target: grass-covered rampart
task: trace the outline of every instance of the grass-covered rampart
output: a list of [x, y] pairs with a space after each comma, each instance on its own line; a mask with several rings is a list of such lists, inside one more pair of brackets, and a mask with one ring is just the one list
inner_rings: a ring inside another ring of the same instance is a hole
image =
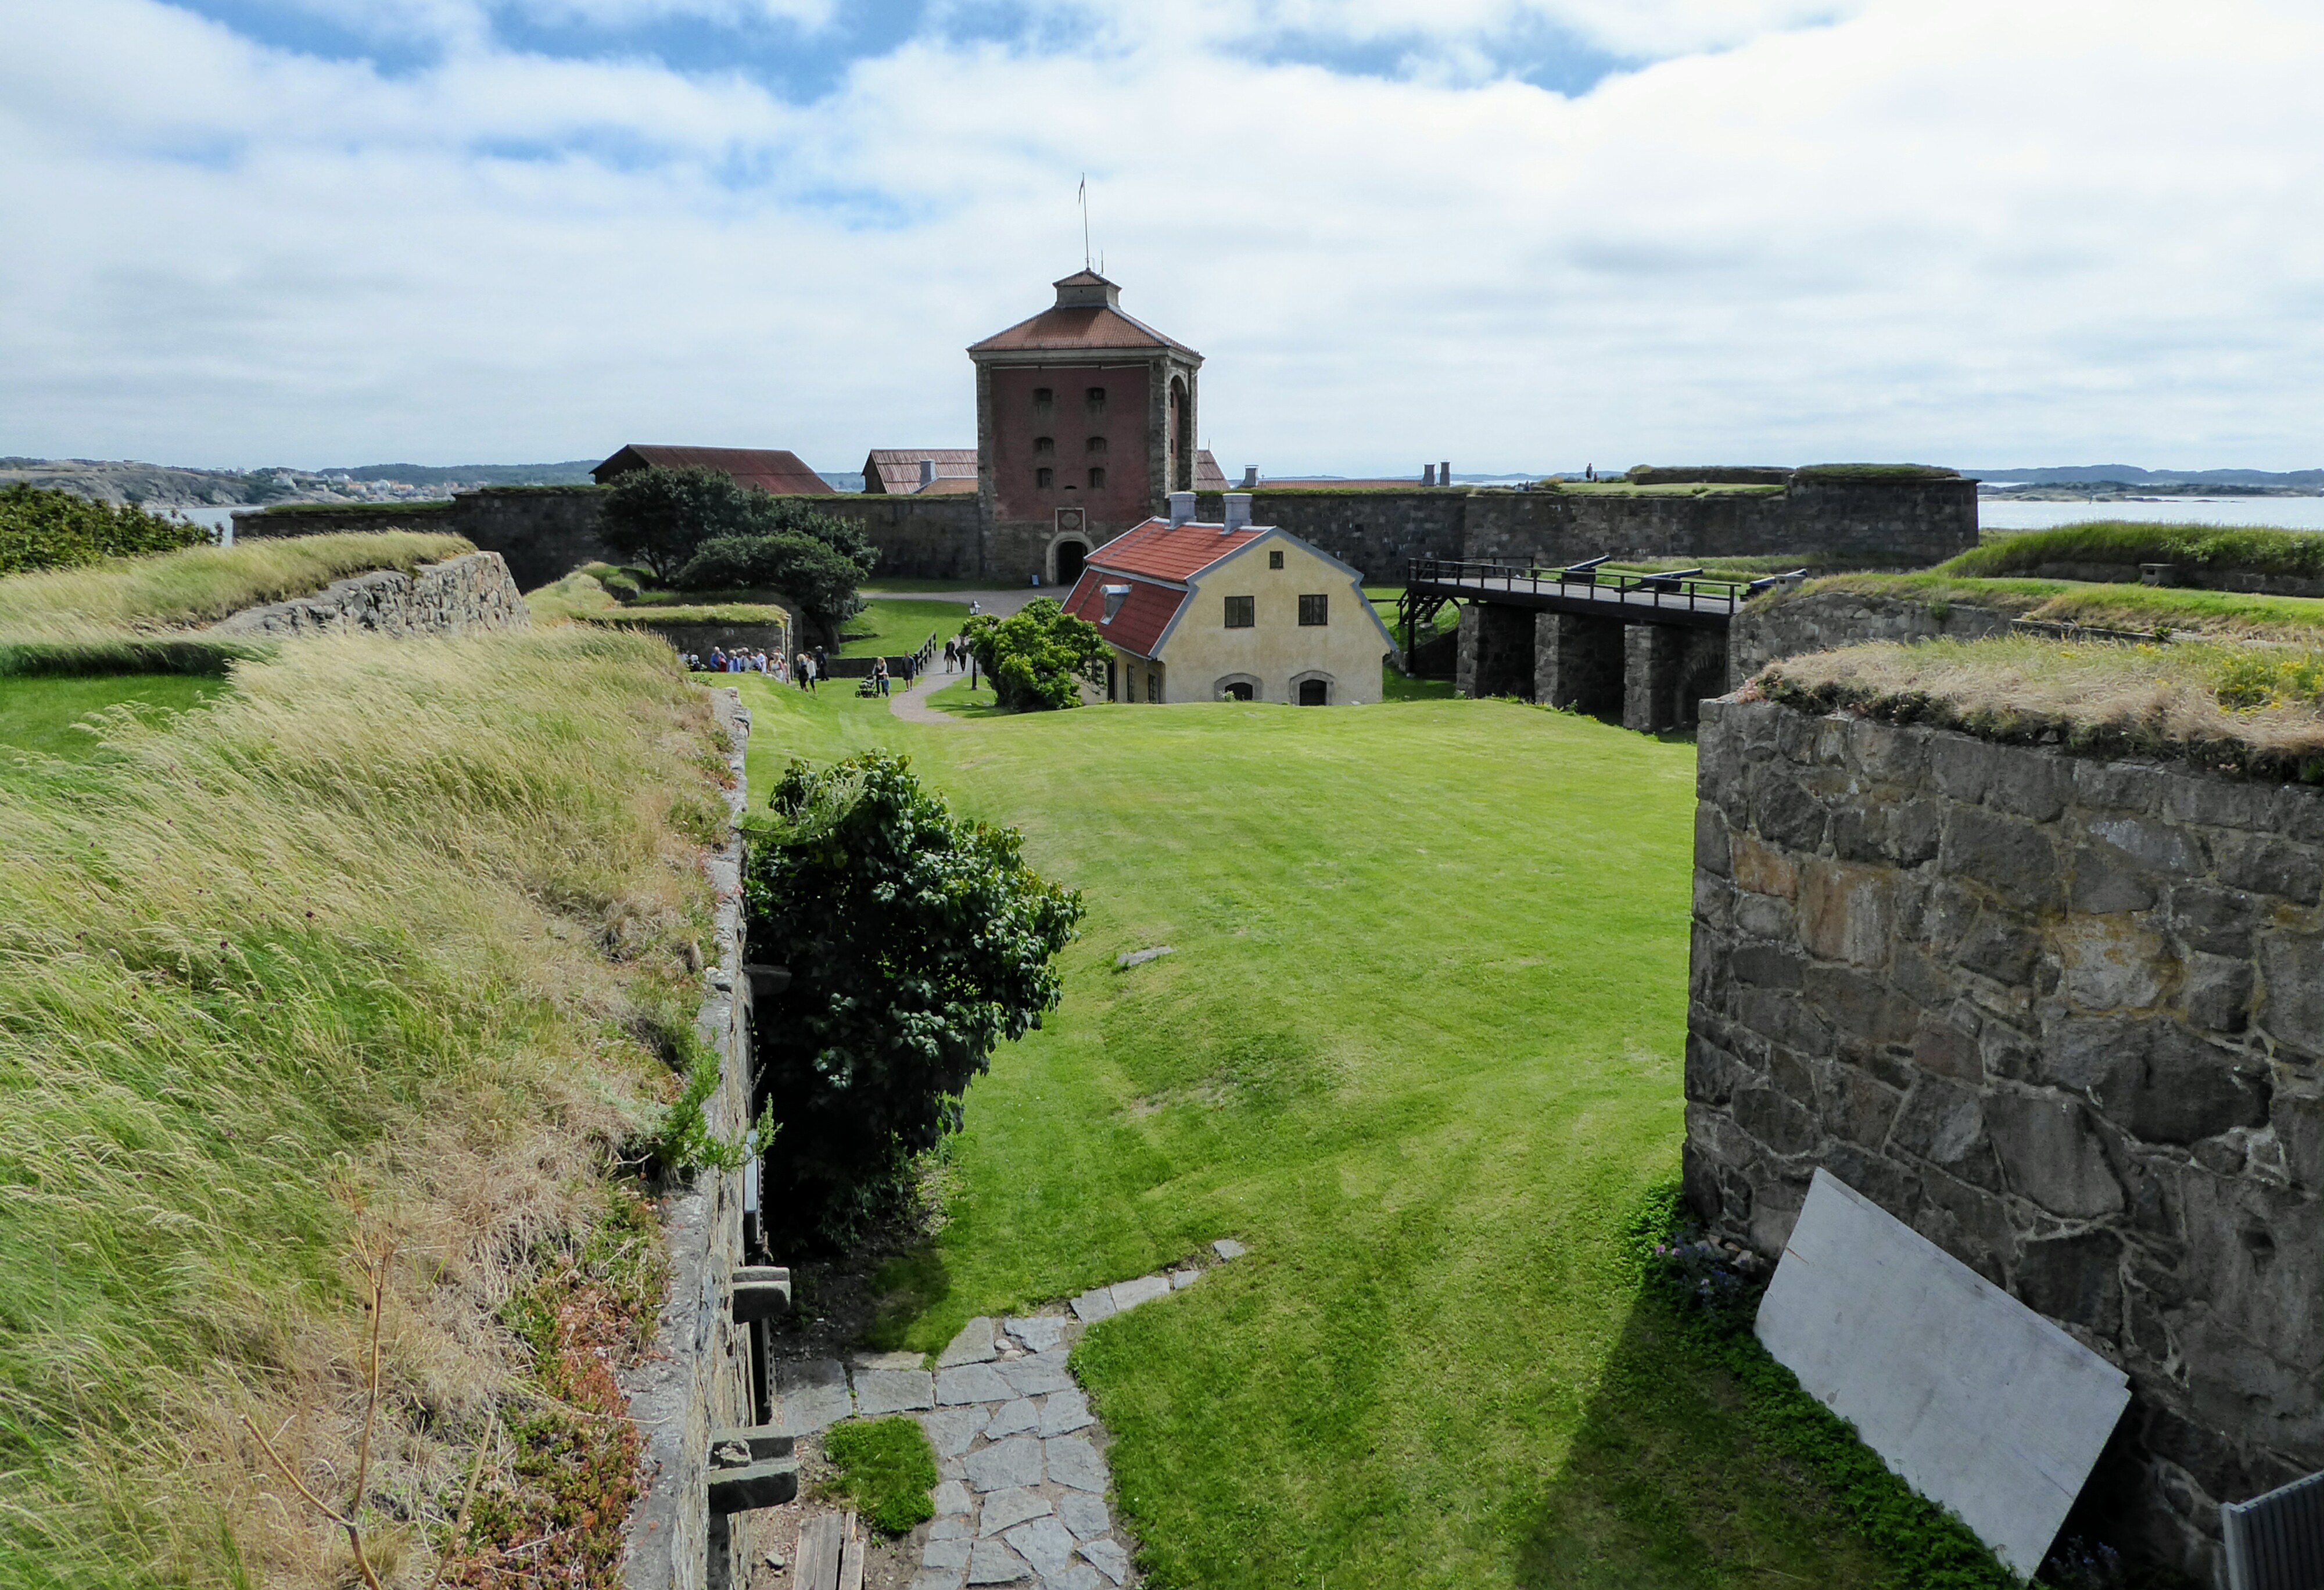
[[1851, 574], [1813, 580], [1794, 591], [1760, 598], [1766, 602], [1796, 600], [1821, 593], [1842, 592], [1940, 605], [1978, 606], [2032, 620], [2166, 637], [2181, 631], [2213, 637], [2313, 644], [2324, 641], [2324, 599], [2260, 595], [2178, 587], [2006, 577], [1983, 578], [1940, 570], [1912, 574]]
[[[370, 1559], [392, 1587], [427, 1585], [446, 1553], [447, 1584], [607, 1584], [628, 1483], [602, 1383], [606, 1360], [632, 1349], [657, 1259], [611, 1178], [618, 1145], [650, 1135], [699, 992], [693, 966], [712, 904], [698, 858], [724, 821], [707, 703], [652, 639], [576, 630], [412, 643], [355, 638], [293, 640], [217, 685], [162, 682], [170, 710], [102, 712], [66, 759], [19, 755], [0, 775], [0, 1585], [35, 1586], [346, 1585], [348, 1548], [269, 1466], [244, 1414], [320, 1497], [346, 1503], [365, 1400], [363, 1251], [386, 1257], [382, 1394], [360, 1520]], [[143, 699], [150, 681], [0, 680], [13, 720], [60, 744], [60, 718], [96, 708], [106, 685]]]
[[2324, 535], [2265, 528], [2100, 520], [1994, 538], [1940, 565], [1939, 573], [1958, 576], [1992, 577], [2030, 574], [2048, 565], [2090, 565], [2119, 566], [2125, 578], [2136, 581], [2142, 563], [2167, 563], [2216, 574], [2236, 573], [2324, 578]]
[[190, 629], [217, 621], [243, 609], [311, 593], [341, 578], [378, 569], [410, 570], [475, 550], [460, 536], [388, 531], [245, 541], [231, 547], [198, 547], [146, 556], [111, 559], [84, 566], [20, 574], [0, 580], [0, 647], [11, 642], [116, 643], [126, 637]]

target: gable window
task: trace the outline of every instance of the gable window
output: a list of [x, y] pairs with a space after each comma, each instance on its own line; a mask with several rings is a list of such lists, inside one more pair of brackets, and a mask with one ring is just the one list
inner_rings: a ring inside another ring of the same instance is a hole
[[1055, 469], [1043, 467], [1037, 470], [1037, 488], [1046, 490], [1054, 488]]
[[1224, 627], [1229, 629], [1250, 628], [1255, 627], [1255, 600], [1251, 595], [1224, 597]]
[[1328, 594], [1301, 594], [1298, 599], [1298, 623], [1304, 627], [1324, 626], [1328, 624]]
[[1268, 565], [1271, 570], [1282, 570], [1285, 565], [1283, 551], [1279, 549], [1270, 550], [1268, 556]]
[[1093, 490], [1104, 488], [1105, 483], [1106, 471], [1102, 466], [1090, 468], [1087, 472], [1088, 483], [1089, 487]]
[[1086, 406], [1088, 414], [1093, 418], [1101, 417], [1105, 413], [1107, 394], [1104, 386], [1091, 386], [1086, 391]]
[[1034, 451], [1038, 455], [1053, 455], [1056, 447], [1053, 437], [1043, 436], [1034, 438]]

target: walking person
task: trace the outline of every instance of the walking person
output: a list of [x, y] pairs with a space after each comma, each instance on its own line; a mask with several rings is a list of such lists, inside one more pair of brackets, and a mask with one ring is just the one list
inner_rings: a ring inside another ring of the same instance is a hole
[[890, 694], [890, 676], [887, 660], [884, 656], [876, 658], [873, 673], [876, 692], [881, 698]]
[[803, 650], [795, 655], [793, 661], [793, 683], [802, 690], [809, 688], [810, 680], [810, 660]]

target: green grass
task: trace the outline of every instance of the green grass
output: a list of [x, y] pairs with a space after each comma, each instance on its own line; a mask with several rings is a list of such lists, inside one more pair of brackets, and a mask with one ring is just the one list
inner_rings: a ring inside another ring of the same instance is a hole
[[94, 641], [211, 623], [244, 608], [306, 594], [355, 574], [389, 567], [404, 571], [475, 550], [460, 536], [384, 531], [249, 540], [226, 547], [208, 547], [78, 567], [0, 578], [0, 641]]
[[2324, 599], [2256, 595], [2192, 589], [2009, 577], [1984, 578], [1932, 571], [1919, 574], [1839, 575], [1811, 582], [1787, 600], [1821, 591], [1846, 591], [1923, 602], [1985, 607], [2032, 620], [2146, 633], [2166, 630], [2315, 644], [2324, 639]]
[[[1151, 1271], [1231, 1234], [1252, 1251], [1179, 1297], [1096, 1328], [1079, 1361], [1111, 1431], [1116, 1480], [1156, 1586], [1685, 1586], [1910, 1585], [1910, 1575], [1853, 1534], [1833, 1494], [1754, 1430], [1748, 1390], [1639, 1290], [1622, 1242], [1625, 1217], [1677, 1163], [1694, 786], [1692, 749], [1513, 703], [1438, 701], [1328, 712], [1253, 704], [1107, 707], [915, 727], [853, 698], [809, 699], [750, 681], [754, 788], [790, 757], [895, 746], [967, 813], [1021, 827], [1029, 860], [1087, 896], [1085, 937], [1066, 951], [1064, 1006], [971, 1089], [942, 1237], [887, 1270], [879, 1343], [937, 1349], [965, 1320]], [[1125, 973], [1119, 953], [1166, 942], [1178, 952]]]
[[969, 615], [966, 602], [872, 597], [865, 602], [863, 610], [843, 626], [843, 643], [837, 656], [909, 655], [933, 634], [937, 636], [940, 649], [943, 639], [956, 633]]
[[90, 678], [59, 677], [17, 678], [0, 676], [0, 783], [20, 776], [27, 763], [8, 752], [24, 753], [35, 769], [44, 759], [83, 764], [99, 756], [101, 733], [113, 709], [127, 708], [140, 718], [160, 719], [194, 708], [224, 694], [227, 687], [223, 680], [178, 675], [127, 676]]
[[2168, 563], [2192, 566], [2218, 574], [2236, 572], [2324, 578], [2324, 535], [2266, 528], [2095, 520], [2045, 530], [2016, 533], [1982, 544], [1941, 565], [1937, 572], [1951, 575], [1992, 576], [2029, 574], [2048, 563], [2121, 565], [2126, 580], [2136, 581], [2141, 563]]
[[870, 1525], [890, 1535], [903, 1535], [935, 1515], [930, 1493], [939, 1478], [933, 1449], [917, 1420], [898, 1417], [869, 1421], [849, 1421], [831, 1428], [824, 1439], [825, 1451], [838, 1471], [829, 1486], [832, 1494], [851, 1503]]

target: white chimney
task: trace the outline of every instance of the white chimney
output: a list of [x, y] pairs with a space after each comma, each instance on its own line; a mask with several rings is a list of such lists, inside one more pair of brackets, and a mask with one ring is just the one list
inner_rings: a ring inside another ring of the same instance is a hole
[[1231, 531], [1248, 527], [1251, 523], [1252, 496], [1246, 492], [1231, 492], [1224, 495], [1223, 531]]
[[936, 479], [936, 467], [935, 460], [931, 458], [924, 458], [919, 461], [918, 467], [919, 490], [925, 491], [933, 485]]
[[1169, 523], [1174, 528], [1192, 522], [1195, 516], [1195, 492], [1172, 492], [1168, 496], [1169, 509]]
[[1246, 491], [1257, 488], [1259, 483], [1259, 472], [1258, 466], [1247, 466], [1242, 483]]

